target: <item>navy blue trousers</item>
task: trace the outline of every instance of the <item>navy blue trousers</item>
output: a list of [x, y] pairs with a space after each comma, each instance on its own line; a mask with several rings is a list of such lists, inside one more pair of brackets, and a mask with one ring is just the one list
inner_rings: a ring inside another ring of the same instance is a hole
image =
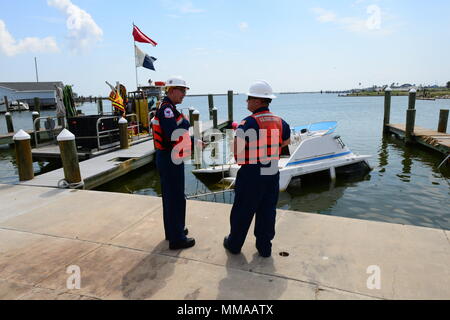
[[275, 235], [276, 206], [278, 201], [279, 191], [279, 172], [275, 175], [261, 175], [261, 168], [256, 165], [246, 165], [241, 167], [237, 174], [235, 188], [235, 198], [230, 217], [231, 231], [228, 240], [228, 246], [233, 251], [239, 252], [244, 244], [248, 231], [254, 216], [256, 214], [254, 234], [256, 238], [256, 246], [259, 252], [263, 254], [270, 254], [272, 246], [271, 242]]
[[171, 160], [171, 151], [166, 151], [156, 150], [156, 164], [159, 172], [162, 190], [163, 212], [163, 219], [166, 238], [171, 242], [183, 241], [187, 238], [184, 233], [186, 210], [185, 185], [184, 164], [176, 165]]

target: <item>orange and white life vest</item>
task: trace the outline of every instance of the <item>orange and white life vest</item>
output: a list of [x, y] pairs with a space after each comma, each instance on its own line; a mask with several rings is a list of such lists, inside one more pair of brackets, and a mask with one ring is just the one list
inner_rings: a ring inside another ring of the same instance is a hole
[[247, 164], [254, 164], [261, 163], [265, 164], [272, 160], [279, 160], [280, 158], [282, 141], [282, 119], [267, 110], [252, 115], [251, 117], [255, 119], [259, 127], [258, 138], [257, 140], [249, 141], [245, 147], [245, 158], [240, 155], [236, 155], [235, 158], [238, 164], [242, 165]]
[[[183, 130], [181, 134], [176, 141], [172, 141], [171, 138], [166, 136], [160, 123], [157, 112], [155, 116], [152, 120], [153, 137], [155, 149], [160, 150], [172, 151], [172, 153], [176, 159], [182, 159], [187, 158], [191, 156], [191, 139], [188, 130], [180, 128], [179, 130]], [[174, 114], [178, 126], [180, 126], [184, 119], [183, 115], [173, 108], [171, 104], [167, 102], [163, 102], [159, 108], [163, 108], [168, 106]]]

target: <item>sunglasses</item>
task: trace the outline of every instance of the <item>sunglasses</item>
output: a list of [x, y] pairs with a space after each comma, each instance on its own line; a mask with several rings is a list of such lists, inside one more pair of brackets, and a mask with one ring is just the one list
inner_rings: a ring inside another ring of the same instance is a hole
[[187, 91], [187, 89], [183, 87], [177, 87], [175, 88], [179, 90], [183, 93], [186, 93]]
[[247, 101], [260, 99], [260, 98], [249, 96], [248, 95]]

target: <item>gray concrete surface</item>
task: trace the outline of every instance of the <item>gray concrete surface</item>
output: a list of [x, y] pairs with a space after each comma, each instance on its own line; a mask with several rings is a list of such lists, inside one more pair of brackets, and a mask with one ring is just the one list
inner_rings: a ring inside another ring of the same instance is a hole
[[[156, 197], [78, 190], [62, 190], [40, 187], [0, 185], [0, 299], [222, 299], [226, 300], [269, 299], [450, 299], [450, 231], [279, 210], [272, 257], [267, 259], [259, 257], [255, 248], [252, 228], [240, 255], [229, 255], [222, 246], [223, 237], [229, 232], [230, 205], [193, 201], [188, 201], [187, 222], [191, 235], [196, 238], [197, 245], [187, 250], [170, 251], [164, 237], [161, 199]], [[80, 289], [67, 289], [68, 266], [80, 267], [81, 277]], [[380, 273], [380, 288], [369, 289], [366, 282], [375, 274], [367, 272], [370, 266], [377, 266]]]

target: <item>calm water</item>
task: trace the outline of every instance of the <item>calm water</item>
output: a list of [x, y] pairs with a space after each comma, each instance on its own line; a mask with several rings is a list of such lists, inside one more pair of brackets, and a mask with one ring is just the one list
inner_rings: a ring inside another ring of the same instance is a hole
[[[375, 168], [367, 176], [343, 180], [332, 183], [325, 180], [317, 184], [306, 184], [299, 188], [291, 188], [286, 192], [280, 193], [279, 208], [330, 215], [440, 228], [450, 230], [450, 168], [447, 164], [438, 171], [437, 167], [444, 157], [438, 153], [430, 153], [426, 149], [405, 147], [402, 143], [393, 138], [384, 138], [382, 134], [383, 97], [356, 97], [346, 98], [331, 94], [296, 94], [292, 95], [281, 95], [272, 103], [271, 110], [285, 119], [293, 126], [328, 120], [338, 120], [337, 132], [354, 153], [371, 155], [370, 164]], [[154, 166], [150, 165], [98, 188], [100, 190], [159, 196], [161, 193], [158, 174]], [[417, 115], [416, 124], [425, 128], [436, 129], [440, 108], [449, 108], [449, 100], [423, 101], [416, 102]], [[6, 149], [0, 149], [0, 183], [10, 183], [18, 180], [13, 152]], [[206, 185], [199, 181], [191, 174], [192, 166], [186, 165], [186, 194], [202, 193], [221, 188], [215, 185]], [[407, 97], [392, 97], [391, 123], [405, 123], [407, 103]], [[200, 112], [202, 120], [207, 120], [208, 97], [187, 97], [180, 108], [196, 107]], [[234, 98], [234, 119], [239, 120], [248, 115], [244, 94]], [[17, 112], [14, 116], [15, 128], [31, 128], [31, 114]], [[214, 101], [221, 119], [227, 119], [227, 96], [215, 96]], [[232, 194], [205, 197], [199, 200], [229, 202], [233, 200]], [[87, 103], [80, 108], [87, 114], [96, 114], [96, 105]], [[47, 163], [35, 163], [36, 172], [48, 170]], [[4, 118], [0, 115], [0, 132], [6, 132]]]

